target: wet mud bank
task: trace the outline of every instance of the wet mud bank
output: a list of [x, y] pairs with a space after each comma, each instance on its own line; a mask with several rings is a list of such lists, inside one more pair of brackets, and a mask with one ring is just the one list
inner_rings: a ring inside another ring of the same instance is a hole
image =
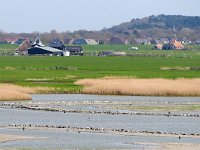
[[120, 129], [112, 129], [104, 128], [86, 127], [87, 128], [79, 127], [65, 126], [59, 125], [61, 126], [47, 125], [31, 125], [33, 124], [23, 125], [13, 124], [11, 125], [1, 125], [0, 128], [5, 128], [18, 129], [22, 129], [23, 131], [27, 129], [38, 129], [42, 130], [51, 129], [70, 131], [74, 131], [79, 133], [84, 132], [101, 133], [118, 134], [123, 135], [136, 136], [134, 135], [152, 136], [163, 136], [178, 137], [179, 139], [182, 138], [200, 138], [200, 134], [198, 133], [176, 133], [156, 131], [140, 131], [136, 130]]
[[164, 116], [168, 117], [172, 116], [174, 117], [178, 116], [185, 117], [198, 117], [199, 119], [200, 115], [198, 114], [191, 114], [185, 113], [180, 114], [171, 113], [169, 110], [166, 114], [166, 112], [151, 112], [133, 111], [122, 111], [124, 112], [116, 111], [109, 111], [101, 110], [103, 111], [89, 110], [78, 110], [66, 109], [62, 109], [46, 107], [46, 108], [35, 105], [34, 106], [30, 106], [22, 105], [23, 104], [18, 105], [14, 103], [3, 103], [5, 104], [1, 104], [0, 107], [3, 108], [18, 109], [25, 110], [42, 111], [56, 112], [67, 113], [82, 113], [95, 114], [99, 114], [116, 115], [138, 115], [155, 116]]

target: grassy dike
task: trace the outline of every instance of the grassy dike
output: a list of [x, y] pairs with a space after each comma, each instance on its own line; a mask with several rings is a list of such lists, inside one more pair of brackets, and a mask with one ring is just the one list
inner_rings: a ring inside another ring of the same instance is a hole
[[[86, 56], [57, 57], [29, 56], [24, 57], [22, 56], [0, 56], [0, 83], [6, 83], [28, 87], [40, 87], [49, 89], [40, 91], [40, 93], [78, 93], [82, 92], [83, 86], [75, 84], [73, 84], [77, 81], [81, 79], [93, 79], [102, 78], [110, 76], [115, 76], [123, 78], [165, 78], [169, 79], [184, 78], [200, 78], [200, 56], [198, 51], [191, 51], [169, 52], [164, 51], [163, 54], [168, 56], [167, 57], [159, 56], [143, 56], [110, 57]], [[151, 53], [156, 53], [156, 51], [151, 51]], [[141, 51], [140, 53], [145, 53], [145, 51]], [[163, 68], [169, 68], [167, 69], [161, 69]], [[183, 69], [188, 68], [190, 69]]]

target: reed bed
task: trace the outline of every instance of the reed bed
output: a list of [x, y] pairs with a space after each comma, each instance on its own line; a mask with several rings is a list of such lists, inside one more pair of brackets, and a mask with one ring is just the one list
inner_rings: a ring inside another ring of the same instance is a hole
[[22, 87], [17, 85], [9, 84], [0, 84], [0, 99], [1, 101], [16, 100], [30, 100], [32, 99], [30, 94], [40, 93], [44, 93], [50, 90], [49, 88], [37, 87], [32, 88], [30, 87]]
[[145, 96], [200, 96], [200, 78], [191, 79], [187, 79], [181, 78], [173, 80], [171, 79], [164, 79], [160, 78], [156, 79], [138, 79], [111, 77], [113, 78], [92, 79], [83, 79], [76, 82], [76, 84], [84, 86], [83, 91], [83, 93], [92, 94], [97, 94], [118, 95], [126, 95]]

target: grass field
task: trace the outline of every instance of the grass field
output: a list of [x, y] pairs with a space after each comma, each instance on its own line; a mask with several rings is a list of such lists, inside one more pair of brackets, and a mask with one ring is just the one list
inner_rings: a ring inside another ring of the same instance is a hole
[[6, 57], [0, 57], [0, 82], [7, 83], [12, 83], [21, 85], [36, 86], [44, 86], [53, 87], [61, 89], [66, 89], [70, 91], [75, 91], [80, 90], [80, 86], [74, 85], [74, 81], [79, 79], [90, 78], [99, 78], [107, 76], [121, 76], [141, 78], [172, 78], [172, 79], [181, 77], [188, 78], [196, 78], [200, 77], [200, 70], [161, 70], [162, 67], [200, 67], [200, 57], [186, 58], [170, 58], [138, 57], [85, 57], [87, 56], [79, 57], [20, 57], [8, 56]]
[[[83, 49], [87, 52], [96, 51], [104, 51], [108, 50], [123, 51], [128, 51], [130, 52], [130, 50], [128, 50], [132, 47], [138, 47], [138, 50], [151, 50], [153, 49], [155, 45], [150, 44], [144, 45], [145, 44], [140, 44], [124, 45], [112, 45], [109, 44], [105, 45], [82, 45]], [[200, 50], [200, 45], [186, 45], [185, 47], [189, 50]], [[132, 51], [134, 51], [133, 49]]]
[[145, 111], [143, 110], [154, 111], [199, 111], [200, 109], [200, 105], [196, 104], [192, 105], [167, 105], [153, 106], [155, 105], [151, 106], [137, 106], [131, 105], [131, 106], [126, 105], [110, 106], [104, 106], [104, 108], [110, 109], [114, 109], [129, 110], [141, 110]]
[[19, 45], [9, 44], [0, 44], [0, 55], [13, 55], [13, 54], [17, 48], [18, 46]]
[[[82, 86], [75, 85], [74, 82], [80, 79], [91, 78], [101, 78], [107, 76], [120, 76], [124, 77], [147, 78], [168, 78], [173, 79], [182, 77], [185, 78], [200, 78], [200, 50], [180, 51], [168, 51], [146, 50], [133, 51], [134, 54], [157, 54], [158, 56], [151, 55], [147, 57], [143, 56], [109, 57], [88, 56], [56, 57], [47, 57], [39, 56], [41, 57], [19, 56], [0, 56], [0, 83], [11, 83], [19, 85], [30, 86], [51, 87], [56, 88], [56, 93], [79, 92], [82, 88]], [[98, 51], [105, 50], [117, 50], [115, 49], [127, 50], [131, 46], [123, 45], [103, 45], [91, 46], [85, 45], [83, 48], [88, 52]], [[13, 50], [17, 47], [14, 45], [9, 45], [0, 44], [0, 52], [8, 50]], [[189, 68], [194, 68], [187, 70], [177, 68]], [[143, 47], [145, 49], [144, 44], [139, 48]], [[166, 70], [161, 68], [169, 68]]]

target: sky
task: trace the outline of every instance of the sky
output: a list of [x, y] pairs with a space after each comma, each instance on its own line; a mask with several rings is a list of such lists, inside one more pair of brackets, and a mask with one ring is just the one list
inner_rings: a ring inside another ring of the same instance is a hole
[[33, 32], [48, 32], [54, 29], [59, 32], [68, 31], [72, 32], [76, 30], [100, 30], [104, 28], [108, 28], [121, 23], [130, 21], [134, 18], [141, 18], [153, 15], [165, 14], [168, 15], [179, 15], [196, 16], [200, 16], [200, 0], [1, 0], [0, 19], [0, 31], [9, 32], [13, 32], [17, 33], [24, 32], [28, 33]]

